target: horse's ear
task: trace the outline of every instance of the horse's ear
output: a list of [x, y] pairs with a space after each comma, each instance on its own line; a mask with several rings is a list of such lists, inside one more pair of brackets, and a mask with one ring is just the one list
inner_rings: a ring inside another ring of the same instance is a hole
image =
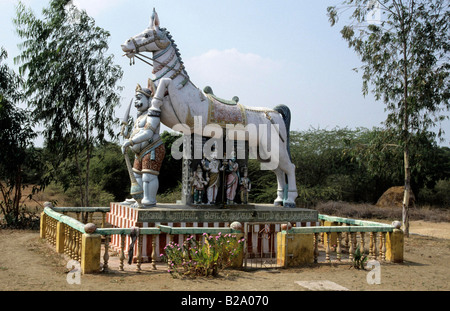
[[159, 28], [160, 23], [158, 15], [155, 10], [155, 8], [153, 8], [153, 12], [152, 14], [150, 26], [154, 29], [155, 29], [155, 30]]
[[156, 91], [156, 87], [152, 79], [149, 78], [148, 81], [148, 87], [151, 91], [153, 96], [155, 96]]

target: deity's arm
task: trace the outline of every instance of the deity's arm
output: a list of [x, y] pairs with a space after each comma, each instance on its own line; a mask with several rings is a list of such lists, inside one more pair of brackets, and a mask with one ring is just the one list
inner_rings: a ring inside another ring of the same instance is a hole
[[148, 116], [146, 122], [145, 126], [139, 130], [136, 134], [132, 135], [128, 140], [126, 140], [122, 146], [122, 153], [124, 153], [125, 154], [128, 147], [137, 144], [147, 141], [151, 141], [154, 135], [154, 134], [159, 133], [158, 132], [160, 121], [158, 117], [152, 117]]
[[158, 127], [159, 129], [160, 122], [159, 118], [153, 117], [148, 116], [144, 128], [141, 128], [139, 132], [137, 134], [130, 138], [130, 142], [132, 145], [140, 143], [147, 141], [150, 141], [154, 135], [158, 132]]

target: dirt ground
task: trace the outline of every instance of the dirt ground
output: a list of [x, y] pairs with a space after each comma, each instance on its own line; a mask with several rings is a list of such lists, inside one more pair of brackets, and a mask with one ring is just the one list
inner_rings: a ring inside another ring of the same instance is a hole
[[68, 270], [66, 266], [68, 259], [56, 253], [45, 241], [40, 239], [38, 231], [0, 230], [0, 291], [7, 291], [209, 291], [304, 291], [309, 289], [298, 284], [299, 281], [331, 281], [352, 291], [450, 291], [450, 223], [435, 223], [420, 221], [411, 221], [410, 237], [405, 239], [405, 263], [399, 264], [382, 262], [380, 268], [381, 284], [368, 285], [367, 276], [370, 270], [358, 270], [351, 268], [349, 262], [321, 263], [305, 267], [281, 269], [244, 271], [240, 270], [226, 270], [217, 278], [175, 279], [167, 272], [164, 264], [158, 264], [156, 271], [151, 269], [150, 264], [142, 264], [143, 271], [139, 274], [134, 271], [136, 265], [130, 265], [122, 272], [117, 269], [117, 256], [110, 259], [111, 272], [92, 275], [81, 275], [79, 284], [69, 284], [67, 280]]

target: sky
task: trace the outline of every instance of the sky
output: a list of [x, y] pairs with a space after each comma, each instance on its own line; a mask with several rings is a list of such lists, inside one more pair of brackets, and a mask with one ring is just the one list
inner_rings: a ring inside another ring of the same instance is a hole
[[[340, 2], [325, 0], [232, 0], [224, 1], [190, 0], [74, 0], [74, 3], [95, 19], [97, 25], [111, 33], [108, 54], [114, 54], [116, 63], [125, 71], [119, 85], [123, 86], [121, 107], [116, 109], [116, 117], [122, 118], [138, 83], [145, 86], [149, 78], [154, 78], [151, 67], [137, 60], [135, 65], [130, 66], [128, 57], [124, 57], [120, 45], [129, 38], [143, 31], [149, 24], [153, 8], [157, 10], [162, 28], [167, 28], [177, 44], [191, 80], [200, 89], [210, 85], [217, 96], [230, 99], [238, 95], [241, 104], [252, 107], [265, 107], [272, 108], [280, 104], [288, 105], [292, 112], [291, 131], [303, 131], [311, 129], [358, 128], [371, 128], [381, 126], [387, 115], [384, 103], [375, 101], [372, 95], [363, 96], [361, 74], [352, 70], [362, 65], [358, 57], [341, 36], [340, 31], [346, 20], [342, 20], [335, 26], [331, 28], [325, 9]], [[12, 59], [21, 52], [16, 45], [22, 41], [16, 34], [12, 20], [15, 15], [16, 0], [0, 0], [0, 45], [7, 50], [9, 55], [8, 64], [15, 69]], [[23, 0], [37, 14], [48, 5], [48, 1]], [[450, 120], [441, 124], [446, 133], [444, 145], [449, 147], [450, 135]]]

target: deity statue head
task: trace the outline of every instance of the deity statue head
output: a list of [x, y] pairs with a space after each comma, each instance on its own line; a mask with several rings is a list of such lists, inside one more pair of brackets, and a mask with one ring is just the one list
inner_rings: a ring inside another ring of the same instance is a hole
[[217, 160], [218, 154], [217, 148], [217, 144], [215, 141], [214, 144], [212, 144], [210, 149], [206, 148], [206, 145], [203, 151], [204, 157], [206, 159], [209, 161]]
[[152, 92], [151, 90], [147, 88], [142, 88], [138, 83], [135, 92], [135, 106], [139, 112], [144, 112], [148, 110], [151, 104]]
[[244, 177], [247, 177], [248, 173], [248, 168], [245, 166], [243, 169], [243, 173]]
[[200, 164], [198, 164], [197, 167], [196, 172], [195, 172], [198, 177], [203, 177], [203, 171]]
[[230, 160], [234, 163], [235, 163], [237, 159], [236, 154], [237, 153], [233, 150], [231, 154], [231, 159]]

